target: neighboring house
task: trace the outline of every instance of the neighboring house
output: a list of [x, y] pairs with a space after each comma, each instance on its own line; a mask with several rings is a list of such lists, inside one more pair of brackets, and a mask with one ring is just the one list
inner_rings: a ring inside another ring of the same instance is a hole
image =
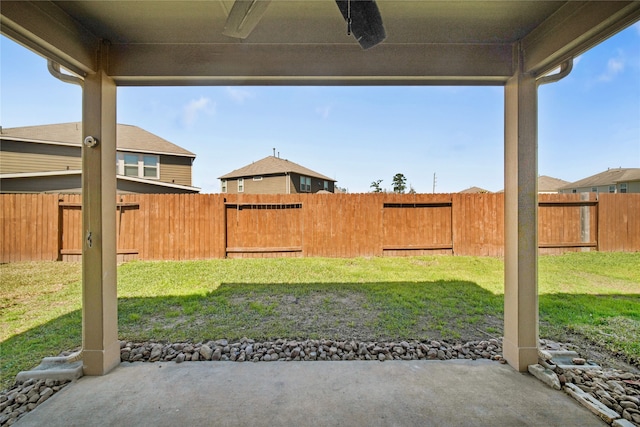
[[584, 192], [607, 193], [640, 193], [640, 168], [613, 168], [566, 185], [560, 188], [560, 193], [579, 193]]
[[[81, 158], [82, 140], [81, 122], [0, 129], [0, 193], [44, 192], [79, 193], [81, 189], [81, 176], [82, 162]], [[115, 160], [117, 171], [117, 189], [119, 193], [198, 193], [200, 189], [192, 186], [192, 165], [196, 155], [158, 136], [135, 126], [118, 124], [116, 132], [117, 142], [117, 155]]]
[[468, 188], [459, 192], [460, 193], [489, 193], [491, 192], [487, 190], [479, 187], [474, 186], [469, 188]]
[[288, 160], [273, 156], [269, 156], [239, 169], [235, 170], [220, 177], [222, 193], [272, 194], [311, 193], [316, 193], [320, 191], [334, 193], [335, 180]]
[[538, 177], [538, 193], [560, 193], [559, 189], [570, 183], [564, 180], [543, 175]]

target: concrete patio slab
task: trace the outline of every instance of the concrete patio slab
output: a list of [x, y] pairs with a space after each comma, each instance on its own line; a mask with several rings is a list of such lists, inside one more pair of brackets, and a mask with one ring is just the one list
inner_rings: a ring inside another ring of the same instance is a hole
[[530, 375], [519, 373], [505, 365], [488, 361], [448, 361], [261, 362], [257, 363], [209, 362], [124, 363], [104, 377], [83, 377], [19, 420], [17, 426], [118, 426], [125, 425], [148, 426], [191, 425], [234, 426], [503, 426], [602, 426], [606, 424], [564, 393], [549, 388]]

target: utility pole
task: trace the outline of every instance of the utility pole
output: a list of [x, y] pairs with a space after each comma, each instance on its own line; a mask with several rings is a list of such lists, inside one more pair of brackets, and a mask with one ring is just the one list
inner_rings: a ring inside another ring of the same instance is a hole
[[436, 174], [434, 171], [433, 180], [433, 193], [435, 194], [436, 185], [437, 179]]

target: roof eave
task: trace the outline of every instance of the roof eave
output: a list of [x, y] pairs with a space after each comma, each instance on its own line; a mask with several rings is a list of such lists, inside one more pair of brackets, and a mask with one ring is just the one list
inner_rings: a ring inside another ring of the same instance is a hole
[[[0, 140], [8, 140], [20, 142], [24, 142], [60, 146], [66, 146], [79, 148], [83, 145], [79, 142], [78, 143], [43, 140], [28, 138], [13, 136], [6, 134], [0, 135]], [[137, 149], [119, 145], [116, 147], [118, 151], [124, 151], [148, 154], [172, 156], [181, 157], [196, 158], [196, 154], [192, 153], [178, 153], [161, 151]]]
[[[59, 171], [32, 172], [20, 173], [0, 174], [0, 179], [13, 179], [28, 178], [43, 177], [58, 176], [81, 175], [82, 171], [80, 170], [63, 170]], [[202, 188], [166, 182], [126, 176], [122, 175], [117, 175], [116, 178], [122, 180], [145, 184], [170, 188], [192, 191], [196, 192], [200, 192]]]

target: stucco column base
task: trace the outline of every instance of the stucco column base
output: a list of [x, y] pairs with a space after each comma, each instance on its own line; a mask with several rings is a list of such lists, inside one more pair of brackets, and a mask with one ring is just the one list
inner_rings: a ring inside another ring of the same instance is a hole
[[520, 372], [525, 372], [528, 370], [528, 366], [538, 363], [538, 351], [537, 347], [519, 347], [514, 343], [508, 340], [504, 339], [502, 344], [503, 350], [503, 356], [510, 366]]
[[100, 376], [108, 373], [120, 364], [120, 345], [118, 339], [116, 341], [110, 344], [103, 350], [84, 350], [82, 357], [83, 357], [83, 374], [89, 376]]

